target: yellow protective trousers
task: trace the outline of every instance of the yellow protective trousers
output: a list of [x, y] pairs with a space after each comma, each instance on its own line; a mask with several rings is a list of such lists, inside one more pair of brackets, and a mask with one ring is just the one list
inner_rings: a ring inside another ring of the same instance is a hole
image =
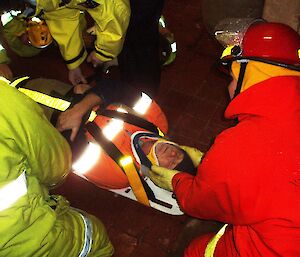
[[39, 105], [10, 85], [8, 81], [1, 76], [0, 81], [0, 138], [0, 165], [1, 169], [0, 178], [0, 256], [23, 257], [45, 256], [50, 257], [96, 256], [107, 257], [113, 255], [113, 248], [108, 238], [107, 233], [102, 223], [96, 218], [83, 212], [71, 208], [67, 200], [61, 196], [49, 196], [49, 189], [59, 184], [67, 175], [70, 169], [71, 161], [71, 155], [69, 146], [66, 141], [54, 127], [48, 121]]

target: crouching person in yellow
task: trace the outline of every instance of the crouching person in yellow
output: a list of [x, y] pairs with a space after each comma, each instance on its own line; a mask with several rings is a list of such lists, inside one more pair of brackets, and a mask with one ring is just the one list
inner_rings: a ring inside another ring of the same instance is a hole
[[6, 79], [0, 76], [0, 205], [0, 256], [11, 257], [33, 257], [37, 256], [58, 257], [88, 256], [107, 257], [113, 255], [113, 249], [103, 225], [98, 219], [79, 210], [71, 208], [67, 200], [61, 196], [50, 196], [48, 190], [61, 182], [67, 175], [70, 169], [71, 155], [68, 144], [55, 128], [46, 119], [41, 108], [33, 101], [14, 88]]

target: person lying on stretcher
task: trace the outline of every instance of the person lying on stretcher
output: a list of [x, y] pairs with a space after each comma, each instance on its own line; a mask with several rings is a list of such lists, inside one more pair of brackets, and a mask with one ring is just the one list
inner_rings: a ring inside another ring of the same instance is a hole
[[[151, 163], [147, 166], [156, 165], [165, 168], [188, 172], [195, 175], [195, 166], [187, 151], [182, 147], [175, 143], [168, 140], [162, 133], [166, 134], [168, 130], [168, 124], [165, 115], [156, 102], [148, 99], [148, 109], [136, 99], [145, 98], [145, 94], [127, 84], [112, 80], [100, 80], [96, 86], [86, 92], [85, 97], [71, 108], [59, 115], [56, 125], [57, 129], [62, 132], [67, 130], [71, 130], [70, 140], [74, 141], [80, 128], [84, 116], [92, 109], [96, 106], [100, 106], [96, 119], [93, 121], [109, 139], [120, 151], [123, 154], [133, 156], [139, 166], [141, 164], [140, 155], [143, 153]], [[129, 185], [128, 180], [120, 168], [116, 163], [111, 161], [111, 155], [107, 154], [100, 157], [99, 164], [84, 172], [84, 176], [97, 185], [101, 187], [110, 189], [123, 188]], [[119, 115], [116, 111], [120, 106], [130, 112], [134, 111], [134, 115], [145, 119], [147, 123], [152, 123], [157, 131], [151, 130], [142, 123], [135, 125], [127, 121], [122, 121], [118, 132], [113, 139], [109, 132], [115, 133], [116, 125], [109, 127], [113, 123], [117, 124], [118, 119], [115, 115]], [[137, 140], [139, 147], [133, 143], [134, 138], [138, 138]], [[77, 172], [81, 173], [87, 168], [82, 168]], [[110, 117], [104, 112], [111, 111]], [[148, 110], [138, 110], [138, 104], [141, 109], [145, 108]], [[84, 166], [87, 160], [82, 160]], [[102, 147], [104, 142], [100, 143]]]
[[[149, 178], [149, 170], [160, 169], [173, 170], [177, 172], [185, 171], [195, 175], [195, 168], [200, 162], [202, 154], [198, 149], [178, 145], [165, 137], [168, 131], [167, 119], [158, 104], [145, 94], [127, 84], [112, 80], [104, 79], [99, 80], [96, 85], [83, 95], [74, 94], [72, 87], [56, 80], [42, 79], [27, 80], [27, 76], [13, 82], [19, 90], [42, 105], [46, 116], [62, 133], [68, 141], [72, 149], [72, 169], [74, 173], [100, 187], [139, 202], [145, 205], [173, 215], [183, 215], [172, 193], [158, 187]], [[94, 109], [95, 105], [98, 109]]]

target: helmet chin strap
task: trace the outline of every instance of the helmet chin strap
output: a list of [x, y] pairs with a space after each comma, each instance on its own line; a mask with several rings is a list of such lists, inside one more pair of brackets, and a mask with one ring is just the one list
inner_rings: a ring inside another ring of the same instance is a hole
[[248, 62], [249, 61], [244, 61], [240, 63], [242, 64], [241, 65], [238, 79], [237, 84], [237, 86], [235, 90], [234, 97], [234, 98], [239, 94], [241, 90], [242, 84], [244, 77], [246, 69]]

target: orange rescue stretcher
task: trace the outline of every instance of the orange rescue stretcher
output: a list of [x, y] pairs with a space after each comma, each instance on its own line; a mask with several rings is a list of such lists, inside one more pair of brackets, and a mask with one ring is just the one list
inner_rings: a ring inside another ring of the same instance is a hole
[[[144, 176], [142, 170], [152, 167], [150, 162], [143, 152], [139, 148], [138, 139], [145, 138], [157, 139], [163, 137], [168, 131], [168, 123], [165, 115], [156, 102], [151, 99], [148, 95], [142, 93], [141, 98], [131, 107], [118, 104], [109, 105], [105, 110], [98, 110], [84, 125], [85, 135], [84, 133], [85, 145], [81, 145], [80, 154], [73, 163], [72, 168], [74, 173], [100, 187], [111, 191], [115, 193], [139, 202], [145, 205], [172, 215], [181, 215], [184, 213], [180, 209], [176, 200], [172, 192], [159, 188], [148, 178]], [[19, 90], [41, 104], [53, 109], [64, 111], [70, 107], [71, 103], [65, 100], [41, 93], [33, 83], [29, 86], [24, 87], [18, 86]], [[48, 93], [51, 91], [52, 86], [46, 86]], [[47, 83], [47, 80], [38, 81], [38, 83]], [[16, 86], [21, 84], [20, 81], [15, 81]], [[56, 86], [54, 89], [59, 90]]]

